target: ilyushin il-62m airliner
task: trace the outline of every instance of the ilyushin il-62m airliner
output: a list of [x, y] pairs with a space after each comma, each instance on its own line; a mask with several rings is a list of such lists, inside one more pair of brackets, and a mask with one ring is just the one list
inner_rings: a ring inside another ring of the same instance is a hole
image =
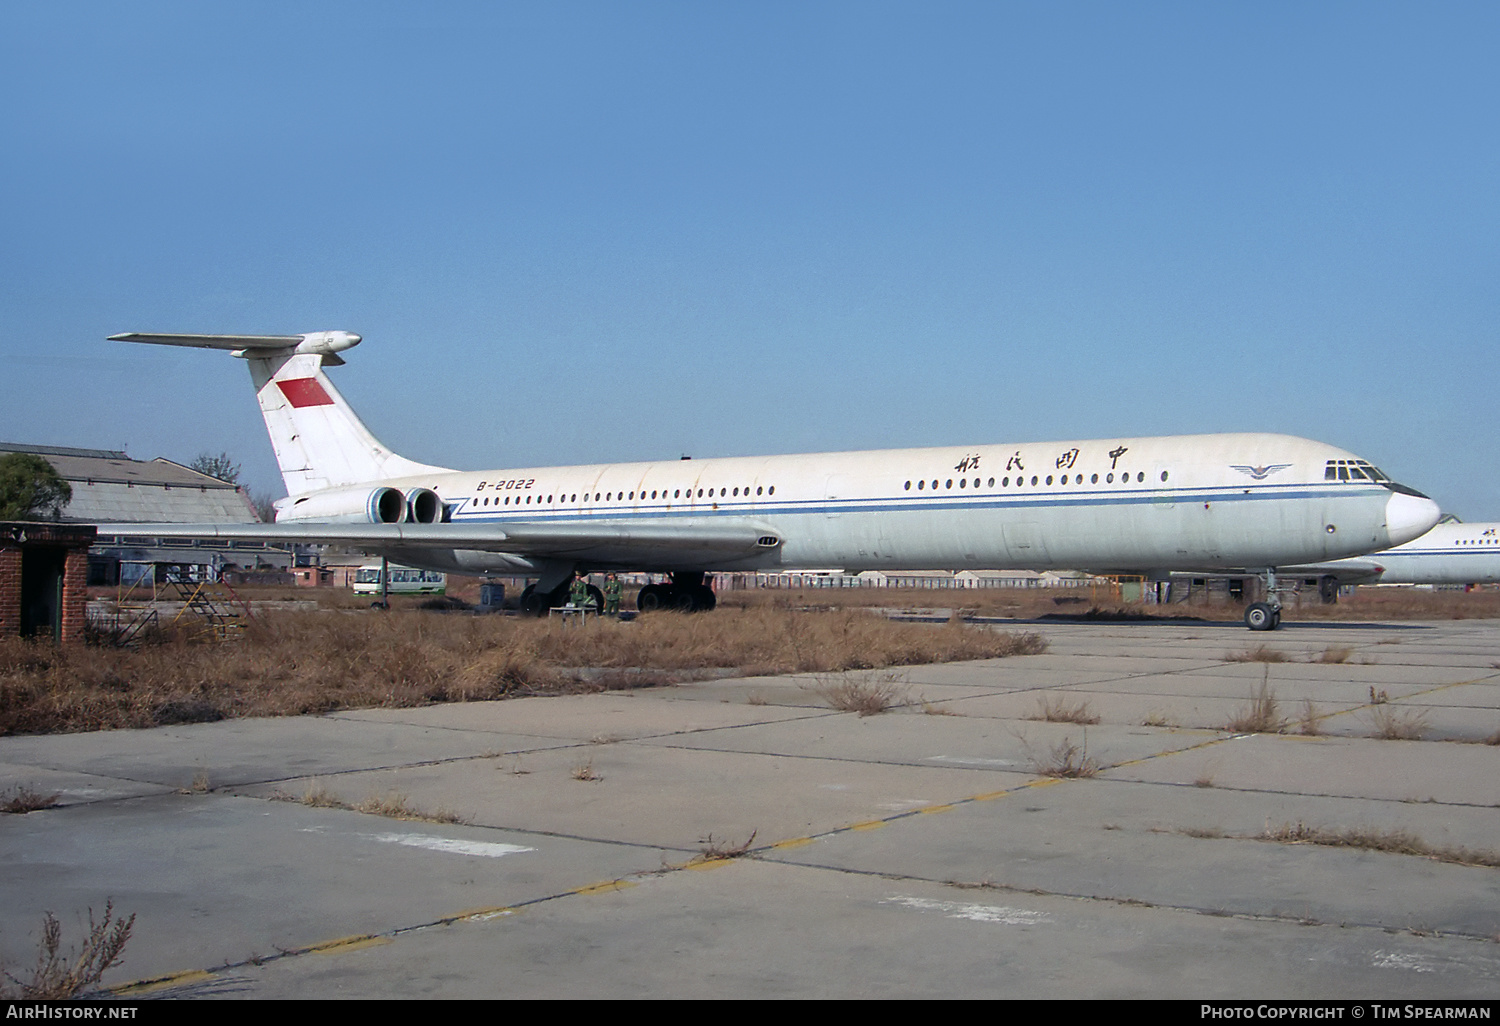
[[376, 441], [323, 371], [361, 339], [354, 333], [332, 331], [284, 336], [121, 334], [112, 340], [227, 350], [247, 361], [288, 492], [272, 525], [101, 525], [99, 533], [339, 543], [429, 570], [537, 577], [521, 598], [533, 613], [561, 603], [575, 574], [608, 570], [665, 573], [671, 582], [643, 588], [639, 608], [711, 609], [716, 599], [704, 576], [713, 572], [810, 568], [883, 569], [1068, 569], [1161, 575], [1177, 570], [1249, 572], [1265, 576], [1269, 600], [1248, 606], [1245, 623], [1255, 630], [1275, 629], [1281, 618], [1274, 587], [1276, 568], [1364, 554], [1415, 539], [1438, 522], [1437, 504], [1344, 450], [1300, 438], [1265, 433], [996, 444], [879, 451], [704, 459], [463, 472], [412, 462]]
[[1298, 577], [1318, 575], [1321, 590], [1327, 599], [1341, 584], [1476, 584], [1500, 582], [1500, 523], [1468, 523], [1447, 519], [1414, 541], [1364, 556], [1311, 565], [1287, 568], [1286, 575]]

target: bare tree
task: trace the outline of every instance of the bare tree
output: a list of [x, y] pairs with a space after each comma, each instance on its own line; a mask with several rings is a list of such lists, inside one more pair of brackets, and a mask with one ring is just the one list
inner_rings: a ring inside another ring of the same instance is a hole
[[196, 456], [189, 465], [192, 470], [228, 483], [237, 483], [241, 466], [233, 461], [226, 451], [215, 455], [204, 452]]
[[276, 499], [270, 492], [260, 491], [251, 491], [249, 494], [251, 503], [254, 507], [259, 518], [263, 522], [270, 523], [275, 521], [275, 505]]

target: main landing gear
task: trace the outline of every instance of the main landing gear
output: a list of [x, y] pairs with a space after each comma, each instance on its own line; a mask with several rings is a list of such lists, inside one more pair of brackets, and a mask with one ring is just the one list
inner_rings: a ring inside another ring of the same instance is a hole
[[642, 588], [636, 600], [638, 611], [651, 612], [659, 610], [674, 610], [684, 612], [707, 612], [716, 607], [716, 597], [712, 589], [704, 583], [704, 574], [700, 572], [671, 573], [671, 582], [667, 584], [650, 584]]
[[1276, 592], [1276, 579], [1274, 567], [1264, 571], [1265, 592], [1269, 600], [1251, 603], [1245, 610], [1244, 619], [1245, 624], [1251, 631], [1269, 631], [1279, 629], [1281, 622], [1282, 607]]
[[[518, 601], [520, 611], [525, 615], [540, 617], [546, 615], [550, 609], [566, 605], [570, 599], [571, 579], [549, 591], [538, 591], [535, 585], [528, 585], [523, 591]], [[595, 612], [604, 610], [604, 600], [601, 590], [590, 584], [587, 589]]]

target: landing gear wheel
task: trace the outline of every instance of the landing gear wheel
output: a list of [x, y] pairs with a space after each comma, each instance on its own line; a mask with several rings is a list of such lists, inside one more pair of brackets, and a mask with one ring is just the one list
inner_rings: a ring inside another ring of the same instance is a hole
[[1326, 575], [1318, 579], [1318, 586], [1319, 596], [1322, 603], [1327, 604], [1336, 604], [1338, 599], [1339, 583], [1337, 578], [1331, 575]]
[[589, 600], [592, 604], [593, 610], [596, 614], [602, 614], [604, 610], [604, 599], [601, 589], [589, 584], [588, 588]]
[[667, 608], [686, 613], [696, 612], [697, 607], [693, 588], [673, 586], [669, 588]]
[[537, 591], [534, 585], [528, 585], [523, 591], [518, 602], [518, 607], [523, 615], [538, 617], [544, 616], [552, 606], [562, 604], [556, 592], [549, 593]]
[[636, 601], [637, 609], [643, 613], [657, 611], [667, 607], [666, 597], [664, 593], [666, 589], [659, 585], [645, 585], [640, 591]]
[[716, 596], [712, 589], [704, 584], [688, 589], [693, 597], [692, 611], [703, 612], [712, 611], [716, 606]]
[[1282, 614], [1281, 610], [1278, 607], [1273, 614], [1273, 623], [1271, 629], [1274, 630], [1278, 630], [1281, 624]]
[[1246, 609], [1244, 617], [1245, 624], [1251, 631], [1267, 631], [1275, 629], [1277, 618], [1277, 612], [1269, 603], [1261, 602], [1256, 602], [1249, 605]]

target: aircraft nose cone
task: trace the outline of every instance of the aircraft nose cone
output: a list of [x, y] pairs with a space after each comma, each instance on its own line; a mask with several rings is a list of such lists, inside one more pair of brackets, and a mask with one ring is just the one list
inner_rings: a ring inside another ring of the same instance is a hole
[[1387, 503], [1386, 524], [1392, 546], [1403, 544], [1425, 534], [1436, 525], [1440, 517], [1440, 509], [1434, 501], [1423, 496], [1393, 493]]

